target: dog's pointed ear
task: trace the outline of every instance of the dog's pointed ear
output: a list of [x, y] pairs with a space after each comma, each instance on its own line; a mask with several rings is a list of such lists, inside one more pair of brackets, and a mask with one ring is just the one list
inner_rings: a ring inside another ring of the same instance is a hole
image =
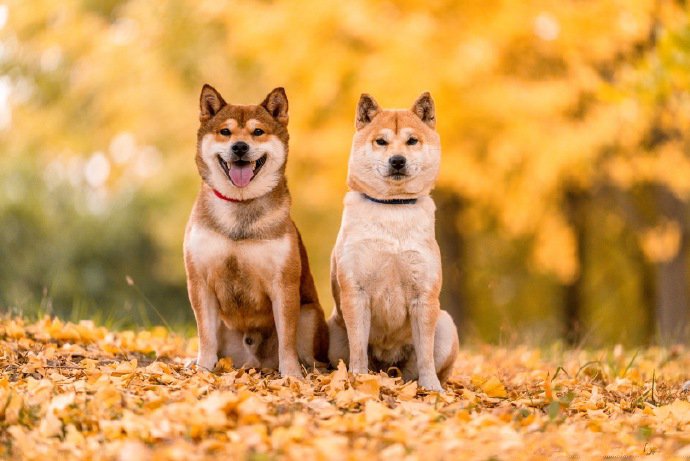
[[375, 116], [380, 112], [380, 108], [374, 99], [369, 94], [363, 93], [360, 97], [357, 107], [355, 125], [357, 130], [361, 129], [372, 121]]
[[288, 109], [288, 101], [286, 93], [283, 87], [277, 87], [269, 93], [261, 104], [269, 113], [272, 117], [282, 124], [287, 125], [289, 120]]
[[421, 120], [431, 128], [435, 128], [436, 123], [434, 102], [429, 92], [424, 92], [415, 102], [410, 110], [417, 115]]
[[227, 104], [217, 90], [208, 84], [205, 84], [202, 89], [200, 99], [200, 113], [199, 117], [202, 122], [209, 120], [211, 118], [221, 109]]

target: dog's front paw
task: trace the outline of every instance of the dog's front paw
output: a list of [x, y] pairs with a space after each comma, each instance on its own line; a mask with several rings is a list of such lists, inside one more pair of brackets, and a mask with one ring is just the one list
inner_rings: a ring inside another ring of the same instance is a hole
[[350, 361], [349, 366], [349, 372], [353, 374], [368, 374], [369, 372], [368, 365], [368, 361], [366, 356], [362, 357], [353, 355], [353, 357]]
[[419, 386], [423, 387], [425, 389], [430, 391], [434, 391], [443, 393], [444, 391], [437, 376], [435, 374], [430, 376], [420, 377], [418, 381]]
[[296, 360], [293, 364], [292, 362], [285, 364], [279, 364], [279, 370], [282, 377], [290, 377], [298, 379], [303, 379], [303, 374], [298, 362]]
[[369, 372], [368, 368], [365, 366], [355, 366], [351, 365], [350, 368], [350, 373], [355, 374], [368, 374]]
[[213, 370], [218, 360], [217, 355], [213, 355], [205, 356], [199, 355], [195, 361], [196, 365], [209, 371]]

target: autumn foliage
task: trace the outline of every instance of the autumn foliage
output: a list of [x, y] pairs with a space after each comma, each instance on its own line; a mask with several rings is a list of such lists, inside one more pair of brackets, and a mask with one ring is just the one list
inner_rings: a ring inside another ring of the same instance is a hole
[[[180, 247], [185, 222], [199, 184], [193, 161], [199, 90], [204, 82], [213, 83], [233, 103], [254, 103], [276, 86], [285, 86], [290, 100], [290, 157], [288, 169], [295, 219], [302, 230], [322, 300], [329, 310], [328, 259], [337, 232], [356, 102], [361, 92], [369, 92], [385, 107], [408, 107], [421, 91], [429, 90], [436, 101], [443, 156], [437, 199], [438, 233], [444, 260], [444, 308], [452, 312], [464, 336], [494, 341], [507, 337], [545, 342], [564, 336], [574, 344], [677, 342], [686, 338], [690, 293], [686, 267], [690, 266], [690, 164], [688, 158], [690, 123], [690, 28], [687, 4], [677, 0], [510, 1], [371, 1], [325, 2], [318, 0], [226, 3], [218, 0], [163, 2], [136, 0], [14, 1], [0, 7], [0, 182], [0, 238], [7, 263], [0, 268], [0, 304], [26, 312], [40, 311], [78, 318], [98, 316], [112, 323], [150, 324], [158, 321], [151, 303], [173, 324], [190, 323]], [[124, 283], [127, 274], [140, 290]]]
[[555, 457], [657, 455], [656, 459], [685, 458], [690, 455], [690, 382], [684, 384], [690, 362], [684, 349], [625, 350], [620, 346], [608, 351], [564, 351], [557, 347], [541, 350], [522, 346], [510, 348], [488, 346], [462, 350], [445, 394], [429, 393], [390, 374], [350, 376], [342, 364], [334, 371], [313, 371], [302, 381], [279, 378], [276, 372], [236, 369], [225, 358], [212, 373], [184, 365], [194, 353], [195, 344], [158, 327], [152, 330], [113, 332], [89, 322], [65, 323], [47, 317], [29, 325], [20, 319], [3, 319], [0, 328], [0, 456], [17, 460], [46, 459], [251, 459], [349, 460], [354, 459], [551, 459]]

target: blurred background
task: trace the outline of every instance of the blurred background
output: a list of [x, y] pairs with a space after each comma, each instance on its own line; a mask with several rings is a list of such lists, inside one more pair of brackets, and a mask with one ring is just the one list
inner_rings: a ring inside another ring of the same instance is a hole
[[191, 332], [195, 326], [186, 293], [182, 253], [183, 229], [200, 184], [194, 162], [199, 92], [204, 82], [214, 85], [232, 103], [258, 103], [274, 86], [285, 86], [290, 100], [291, 147], [288, 174], [294, 201], [293, 216], [302, 231], [325, 310], [332, 310], [327, 261], [339, 227], [356, 102], [361, 92], [370, 92], [384, 107], [409, 107], [421, 92], [429, 89], [435, 99], [443, 149], [442, 173], [436, 190], [437, 234], [445, 262], [442, 306], [453, 314], [465, 340], [542, 343], [559, 339], [581, 345], [671, 343], [687, 341], [690, 299], [690, 17], [685, 1], [664, 0], [454, 1], [351, 1], [89, 0], [18, 0], [0, 4], [0, 305], [3, 310], [31, 315], [49, 313], [72, 319], [89, 317], [121, 327], [167, 323]]

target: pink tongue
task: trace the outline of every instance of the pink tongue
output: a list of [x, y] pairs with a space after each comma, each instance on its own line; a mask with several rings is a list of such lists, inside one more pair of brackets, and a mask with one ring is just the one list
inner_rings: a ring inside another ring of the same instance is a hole
[[254, 174], [253, 169], [251, 164], [243, 166], [232, 165], [229, 171], [230, 177], [234, 185], [241, 188], [247, 186], [251, 180]]

